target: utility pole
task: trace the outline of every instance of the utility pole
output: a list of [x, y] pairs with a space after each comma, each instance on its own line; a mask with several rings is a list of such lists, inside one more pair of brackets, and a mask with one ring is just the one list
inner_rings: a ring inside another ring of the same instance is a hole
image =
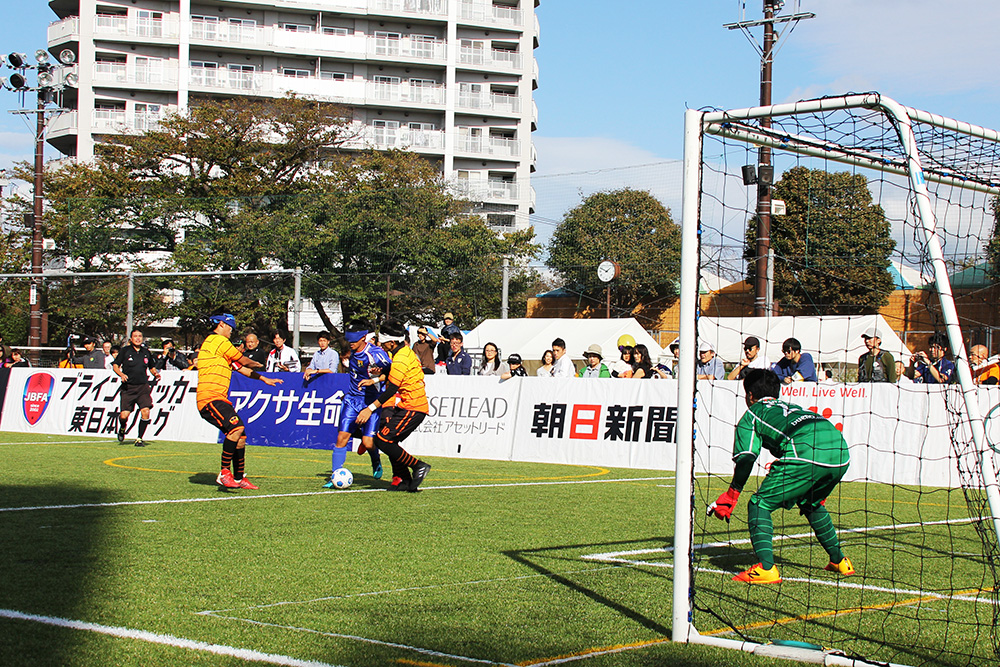
[[[773, 255], [770, 246], [771, 200], [771, 188], [774, 176], [770, 148], [761, 146], [759, 150], [756, 174], [757, 194], [756, 216], [757, 220], [754, 295], [754, 317], [770, 316], [772, 309], [770, 282], [769, 276], [774, 268], [769, 266], [769, 255]], [[772, 69], [774, 57], [784, 31], [776, 34], [775, 25], [779, 23], [787, 23], [788, 33], [803, 19], [815, 18], [815, 14], [795, 11], [787, 15], [777, 15], [785, 4], [784, 0], [763, 0], [763, 20], [743, 21], [722, 26], [731, 29], [741, 29], [760, 54], [760, 106], [770, 106], [772, 102]], [[759, 45], [748, 30], [757, 26], [764, 26], [763, 44]], [[771, 127], [771, 117], [761, 117], [760, 127], [766, 129]], [[795, 0], [796, 11], [800, 0]]]

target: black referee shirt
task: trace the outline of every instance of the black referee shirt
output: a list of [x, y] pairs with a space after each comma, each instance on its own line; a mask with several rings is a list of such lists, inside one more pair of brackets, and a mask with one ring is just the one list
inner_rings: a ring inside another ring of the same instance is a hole
[[155, 369], [155, 361], [152, 354], [146, 346], [142, 345], [137, 351], [133, 345], [129, 344], [121, 349], [113, 364], [120, 367], [121, 371], [127, 376], [127, 384], [144, 384], [148, 383], [147, 369]]

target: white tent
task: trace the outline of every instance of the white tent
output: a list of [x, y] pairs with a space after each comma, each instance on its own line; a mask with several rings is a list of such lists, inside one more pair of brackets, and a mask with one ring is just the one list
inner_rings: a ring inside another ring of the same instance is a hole
[[860, 316], [771, 317], [721, 318], [705, 317], [699, 318], [699, 339], [711, 342], [722, 359], [727, 362], [736, 363], [741, 359], [743, 342], [747, 336], [756, 336], [761, 342], [762, 350], [772, 363], [782, 359], [781, 347], [784, 340], [793, 337], [799, 340], [803, 352], [808, 352], [816, 363], [841, 363], [856, 364], [858, 359], [867, 349], [861, 335], [873, 327], [880, 335], [882, 349], [890, 352], [896, 360], [908, 365], [912, 353], [880, 314]]
[[488, 319], [464, 336], [465, 348], [473, 350], [481, 349], [487, 342], [493, 342], [500, 348], [503, 358], [512, 353], [518, 353], [526, 360], [539, 360], [544, 351], [551, 348], [552, 341], [556, 338], [562, 338], [567, 343], [567, 353], [574, 359], [582, 359], [584, 351], [591, 345], [596, 343], [602, 347], [605, 360], [618, 359], [617, 340], [622, 334], [630, 334], [638, 344], [647, 345], [654, 364], [663, 350], [647, 331], [633, 318], [606, 319], [540, 318], [521, 318], [517, 319]]

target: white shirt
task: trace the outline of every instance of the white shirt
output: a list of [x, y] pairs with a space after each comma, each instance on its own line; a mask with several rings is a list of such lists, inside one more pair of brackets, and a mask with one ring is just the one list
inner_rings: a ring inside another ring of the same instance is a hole
[[275, 348], [271, 350], [267, 357], [266, 372], [279, 372], [278, 363], [288, 366], [289, 372], [301, 372], [301, 364], [296, 354], [290, 347], [286, 345], [279, 350]]
[[564, 353], [554, 364], [552, 373], [553, 377], [575, 377], [576, 372], [575, 367], [568, 354]]

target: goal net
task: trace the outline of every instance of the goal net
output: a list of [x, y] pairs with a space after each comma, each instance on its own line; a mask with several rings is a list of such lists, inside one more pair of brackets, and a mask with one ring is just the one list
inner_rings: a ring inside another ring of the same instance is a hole
[[[679, 394], [678, 431], [678, 446], [673, 639], [833, 664], [994, 665], [998, 658], [997, 529], [1000, 506], [994, 449], [1000, 426], [1000, 386], [976, 383], [973, 378], [988, 374], [997, 309], [997, 195], [1000, 190], [1000, 133], [901, 106], [875, 93], [731, 111], [689, 111], [686, 120]], [[823, 569], [831, 561], [799, 506], [773, 511], [773, 554], [782, 582], [750, 585], [731, 579], [758, 561], [748, 528], [748, 504], [775, 461], [764, 449], [728, 523], [705, 512], [732, 481], [734, 434], [746, 407], [742, 381], [699, 379], [712, 355], [724, 360], [726, 377], [745, 360], [755, 338], [761, 355], [791, 377], [779, 398], [829, 418], [847, 441], [851, 461], [846, 475], [825, 501], [843, 551], [857, 570], [852, 577]], [[699, 294], [698, 282], [708, 274], [748, 280], [712, 294]], [[762, 215], [770, 222], [770, 261], [758, 264], [757, 222]], [[767, 278], [766, 317], [754, 317], [756, 272], [765, 269]]]

